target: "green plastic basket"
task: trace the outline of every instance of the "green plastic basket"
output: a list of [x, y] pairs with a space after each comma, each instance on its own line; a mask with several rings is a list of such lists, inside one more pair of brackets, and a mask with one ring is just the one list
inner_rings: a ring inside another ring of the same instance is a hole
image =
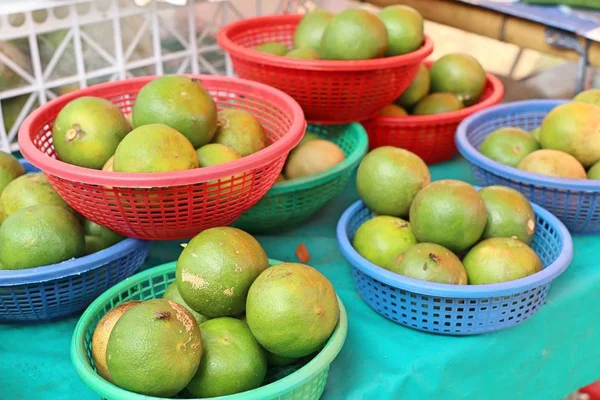
[[335, 143], [342, 149], [346, 156], [345, 160], [339, 164], [321, 173], [302, 178], [276, 183], [258, 203], [240, 217], [233, 225], [239, 228], [252, 233], [268, 233], [291, 228], [305, 221], [328, 202], [338, 196], [345, 188], [352, 174], [367, 151], [368, 147], [368, 136], [362, 125], [358, 123], [343, 125], [309, 125], [307, 130]]
[[[141, 395], [124, 390], [110, 383], [97, 374], [91, 358], [91, 338], [98, 321], [113, 307], [130, 300], [143, 300], [161, 297], [168, 285], [174, 281], [176, 262], [171, 262], [139, 273], [119, 283], [98, 297], [85, 311], [76, 325], [71, 344], [71, 361], [78, 375], [88, 387], [105, 399], [112, 400], [148, 400], [160, 398]], [[326, 345], [317, 355], [294, 366], [270, 370], [265, 380], [268, 384], [253, 390], [233, 395], [211, 398], [215, 400], [268, 400], [275, 399], [298, 400], [315, 400], [320, 398], [325, 388], [330, 365], [342, 349], [347, 333], [347, 315], [344, 307], [339, 298], [340, 318], [337, 326]], [[271, 266], [281, 262], [274, 260], [270, 260]]]

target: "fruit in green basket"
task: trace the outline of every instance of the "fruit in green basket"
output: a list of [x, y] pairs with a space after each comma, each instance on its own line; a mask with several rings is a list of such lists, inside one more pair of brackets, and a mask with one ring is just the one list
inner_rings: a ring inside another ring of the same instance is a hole
[[25, 174], [24, 168], [18, 160], [13, 155], [0, 151], [0, 195], [7, 185], [14, 180], [19, 177]]
[[253, 336], [247, 324], [235, 318], [224, 317], [211, 320], [202, 324], [201, 328], [203, 344], [205, 351], [198, 370], [187, 386], [187, 390], [192, 396], [201, 398], [223, 396], [242, 392], [259, 387], [262, 383], [265, 377], [267, 369], [267, 363], [263, 349]]
[[106, 351], [110, 335], [115, 325], [124, 312], [136, 305], [141, 303], [140, 301], [132, 300], [123, 303], [111, 309], [101, 318], [93, 332], [92, 341], [91, 355], [98, 374], [108, 381], [111, 381], [106, 360]]
[[132, 110], [132, 119], [134, 128], [152, 124], [165, 124], [181, 133], [189, 140], [193, 147], [197, 148], [210, 142], [217, 130], [217, 107], [211, 96], [198, 80], [176, 75], [165, 75], [146, 84], [139, 92]]
[[515, 167], [526, 156], [540, 148], [538, 143], [532, 135], [526, 131], [518, 128], [508, 127], [498, 129], [487, 136], [480, 146], [479, 149], [482, 154], [493, 160], [506, 165]]
[[530, 131], [530, 133], [539, 144], [540, 141], [541, 127], [538, 127]]
[[248, 294], [246, 306], [246, 316], [248, 325], [254, 336], [267, 351], [284, 357], [304, 357], [320, 349], [330, 337], [337, 324], [339, 316], [339, 305], [333, 286], [318, 270], [303, 264], [293, 263], [281, 263], [265, 270], [253, 283]]
[[388, 48], [388, 33], [385, 25], [382, 20], [372, 13], [363, 9], [351, 8], [338, 13], [328, 25], [323, 33], [319, 50], [323, 59], [336, 60], [362, 60], [383, 57]]
[[542, 149], [531, 153], [521, 160], [517, 167], [518, 169], [542, 175], [574, 179], [586, 179], [586, 171], [579, 161], [571, 155], [561, 151]]
[[513, 189], [502, 186], [488, 186], [479, 191], [479, 192], [485, 204], [487, 212], [487, 222], [482, 237], [484, 239], [495, 237], [515, 237], [523, 242], [527, 244], [531, 243], [535, 230], [536, 225], [534, 212], [529, 200], [519, 192]]
[[427, 95], [417, 103], [413, 110], [413, 115], [427, 115], [440, 114], [459, 110], [465, 107], [455, 94], [451, 93], [433, 93], [428, 95]]
[[286, 180], [284, 176], [285, 175], [280, 174], [276, 180], [276, 183], [283, 182], [287, 181]]
[[593, 105], [600, 106], [600, 89], [596, 88], [592, 89], [590, 89], [582, 92], [577, 95], [573, 98], [573, 101], [580, 102], [588, 103]]
[[286, 57], [304, 59], [320, 59], [320, 55], [318, 51], [314, 49], [305, 47], [306, 48], [301, 48], [295, 49], [285, 54]]
[[56, 205], [72, 211], [65, 201], [61, 198], [48, 181], [43, 173], [30, 173], [19, 177], [15, 179], [7, 185], [0, 195], [0, 204], [7, 216], [21, 209], [37, 205]]
[[329, 169], [342, 162], [345, 158], [345, 154], [335, 143], [322, 139], [316, 139], [305, 143], [289, 155], [285, 168], [284, 174], [287, 179], [295, 179], [320, 173]]
[[194, 148], [187, 138], [175, 129], [163, 124], [151, 124], [141, 126], [131, 131], [119, 145], [115, 153], [113, 164], [114, 172], [144, 173], [163, 172], [187, 170], [198, 167], [198, 159]]
[[257, 152], [268, 146], [268, 140], [264, 130], [260, 122], [248, 111], [241, 109], [230, 108], [228, 109], [220, 110], [218, 116], [218, 129], [213, 141], [230, 147], [237, 151], [243, 157]]
[[267, 42], [260, 45], [254, 47], [254, 50], [260, 52], [273, 55], [277, 55], [282, 56], [289, 52], [289, 48], [284, 44], [279, 42], [274, 41], [272, 42]]
[[379, 111], [379, 115], [382, 116], [400, 117], [408, 115], [407, 111], [402, 107], [395, 104], [391, 104], [387, 105]]
[[193, 377], [201, 361], [203, 348], [200, 330], [194, 319], [185, 307], [167, 299], [151, 299], [135, 306], [126, 311], [117, 322], [109, 337], [106, 355], [109, 373], [113, 382], [123, 389], [144, 395], [160, 397], [172, 397], [183, 389]]
[[418, 241], [438, 244], [447, 248], [454, 252], [459, 253], [468, 249], [479, 240], [485, 228], [487, 217], [487, 212], [482, 197], [474, 187], [462, 181], [450, 180], [440, 180], [432, 183], [420, 191], [415, 197], [410, 209], [410, 219], [413, 232]]
[[85, 240], [83, 230], [78, 220], [72, 213], [61, 207], [50, 205], [38, 205], [19, 210], [9, 215], [0, 227], [0, 261], [6, 269], [25, 269], [48, 265], [83, 256], [85, 251]]
[[352, 243], [357, 252], [372, 263], [381, 267], [386, 268], [397, 255], [417, 242], [417, 241], [411, 229], [410, 223], [400, 218], [389, 216], [375, 216], [362, 224], [355, 233]]
[[[600, 180], [600, 161], [599, 161], [590, 168], [587, 172], [587, 178], [589, 179]], [[0, 222], [1, 224], [1, 219]]]
[[429, 93], [430, 87], [430, 77], [428, 68], [423, 64], [421, 64], [417, 73], [411, 84], [396, 101], [395, 103], [405, 108], [411, 109], [413, 107], [423, 98]]
[[173, 301], [181, 305], [187, 309], [194, 318], [199, 326], [200, 325], [210, 319], [209, 318], [193, 310], [183, 299], [180, 294], [176, 282], [172, 282], [167, 288], [164, 294], [163, 293], [163, 298]]
[[560, 105], [547, 114], [542, 123], [540, 137], [541, 148], [562, 151], [571, 155], [578, 159], [583, 166], [587, 168], [600, 160], [600, 107], [591, 104], [580, 102], [572, 102]]
[[108, 100], [96, 97], [86, 96], [71, 101], [60, 111], [52, 128], [52, 138], [56, 153], [62, 161], [79, 166], [94, 169], [101, 169], [108, 159], [114, 154], [117, 147], [122, 140], [131, 130], [130, 125], [119, 108]]
[[387, 267], [391, 271], [401, 275], [416, 279], [432, 282], [447, 284], [467, 285], [467, 275], [463, 265], [457, 256], [445, 247], [431, 243], [418, 243], [408, 248], [404, 251], [397, 255]]
[[230, 147], [217, 143], [210, 143], [199, 148], [196, 151], [200, 167], [205, 167], [222, 164], [234, 161], [242, 157], [237, 151]]
[[305, 14], [297, 26], [294, 33], [293, 42], [294, 48], [310, 48], [319, 50], [323, 33], [331, 21], [335, 16], [335, 14], [325, 9], [316, 9]]
[[478, 61], [470, 55], [459, 53], [452, 53], [444, 56], [433, 63], [430, 69], [431, 87], [431, 92], [444, 92], [455, 93], [466, 106], [474, 105], [482, 95], [486, 85], [486, 73]]
[[400, 55], [412, 52], [416, 50], [422, 45], [424, 38], [424, 20], [422, 16], [418, 11], [411, 7], [403, 5], [392, 5], [384, 8], [378, 15], [385, 25], [388, 33], [389, 46], [385, 54], [387, 56], [393, 56]]
[[311, 132], [307, 130], [306, 132], [299, 143], [292, 149], [292, 152], [299, 148], [300, 147], [304, 144], [317, 139], [320, 139], [320, 137], [317, 133]]
[[510, 281], [526, 277], [542, 270], [543, 266], [539, 257], [529, 246], [514, 238], [491, 238], [482, 241], [472, 248], [463, 259], [463, 263], [467, 272], [469, 283], [473, 285], [498, 283]]
[[197, 235], [190, 241], [182, 252], [177, 262], [176, 279], [179, 291], [183, 299], [193, 310], [209, 317], [234, 316], [244, 312], [247, 293], [252, 283], [269, 265], [267, 256], [260, 244], [256, 239], [244, 231], [230, 227], [219, 227], [205, 230]]
[[[265, 354], [268, 367], [281, 367], [291, 365], [298, 362], [299, 358], [286, 357], [274, 354], [268, 351], [263, 348]], [[243, 316], [238, 317], [239, 320], [247, 324], [246, 314], [241, 315]]]
[[83, 219], [83, 225], [84, 231], [86, 235], [95, 236], [101, 239], [105, 243], [107, 247], [111, 246], [125, 239], [125, 237], [114, 232], [108, 228], [91, 221], [87, 219]]
[[404, 217], [408, 215], [410, 206], [416, 194], [424, 187], [430, 183], [430, 173], [427, 166], [422, 159], [410, 151], [389, 146], [385, 146], [373, 150], [365, 156], [358, 168], [357, 177], [357, 188], [359, 196], [367, 206], [376, 214]]

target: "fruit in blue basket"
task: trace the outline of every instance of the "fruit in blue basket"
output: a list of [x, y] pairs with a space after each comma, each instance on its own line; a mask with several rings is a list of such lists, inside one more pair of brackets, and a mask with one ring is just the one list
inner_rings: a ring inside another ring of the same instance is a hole
[[15, 157], [10, 154], [0, 151], [0, 195], [8, 184], [17, 178], [25, 174], [24, 168], [21, 164]]
[[167, 288], [164, 294], [163, 293], [163, 298], [173, 301], [181, 305], [187, 309], [194, 318], [199, 326], [200, 325], [210, 319], [209, 318], [193, 310], [183, 299], [180, 294], [176, 282], [172, 282]]
[[431, 243], [418, 243], [408, 248], [404, 251], [397, 255], [387, 267], [392, 272], [415, 279], [437, 283], [463, 285], [467, 285], [467, 275], [463, 265], [457, 256], [448, 249], [442, 246]]
[[115, 325], [125, 311], [136, 305], [141, 303], [140, 301], [132, 300], [123, 303], [111, 309], [101, 318], [93, 332], [92, 341], [91, 355], [98, 374], [108, 381], [111, 381], [106, 360], [106, 351], [110, 335]]
[[594, 88], [582, 92], [577, 95], [573, 98], [573, 101], [576, 101], [583, 102], [591, 104], [598, 106], [600, 106], [600, 89], [596, 88]]
[[[600, 161], [599, 161], [590, 168], [587, 172], [587, 178], [589, 179], [600, 180]], [[1, 224], [1, 220], [0, 222]]]
[[486, 73], [478, 61], [473, 57], [469, 55], [460, 53], [452, 53], [444, 56], [433, 63], [430, 69], [431, 87], [431, 92], [444, 92], [455, 93], [466, 106], [474, 105], [482, 95], [486, 85]]
[[116, 385], [126, 390], [145, 395], [160, 397], [171, 397], [180, 392], [187, 385], [194, 375], [200, 363], [203, 351], [203, 347], [200, 329], [192, 316], [185, 307], [167, 299], [151, 299], [128, 309], [119, 319], [112, 330], [108, 342], [106, 356], [109, 373], [112, 380]]
[[487, 212], [487, 222], [482, 237], [484, 239], [495, 237], [515, 237], [523, 242], [527, 244], [531, 243], [535, 230], [536, 225], [534, 212], [529, 200], [519, 192], [513, 189], [502, 186], [488, 186], [479, 191], [479, 192], [485, 204]]
[[455, 94], [451, 93], [433, 93], [428, 95], [427, 95], [416, 104], [413, 110], [413, 115], [427, 115], [440, 114], [459, 110], [465, 107]]
[[78, 220], [72, 213], [61, 207], [49, 205], [38, 205], [19, 210], [9, 216], [0, 227], [0, 261], [6, 269], [27, 269], [56, 263], [83, 256], [85, 251], [85, 242], [83, 230]]
[[257, 152], [268, 146], [268, 140], [264, 130], [258, 119], [254, 117], [251, 113], [242, 109], [231, 108], [220, 110], [218, 114], [218, 129], [213, 141], [230, 147], [237, 151], [243, 157]]
[[540, 141], [542, 148], [562, 151], [575, 157], [583, 166], [587, 168], [600, 160], [600, 107], [595, 105], [581, 102], [571, 102], [558, 106], [548, 113], [544, 119], [541, 126]]
[[539, 144], [540, 141], [541, 127], [538, 127], [530, 131], [530, 133]]
[[375, 216], [362, 224], [355, 233], [352, 243], [357, 252], [372, 263], [381, 267], [386, 268], [397, 255], [417, 242], [417, 241], [411, 229], [410, 223], [400, 218], [389, 216]]
[[141, 126], [131, 131], [119, 145], [114, 156], [113, 166], [114, 172], [144, 173], [163, 172], [187, 170], [198, 167], [198, 159], [195, 149], [186, 137], [175, 129], [163, 124], [150, 124]]
[[253, 237], [244, 231], [230, 227], [219, 227], [205, 230], [197, 235], [188, 243], [177, 261], [176, 274], [176, 280], [179, 292], [186, 303], [195, 311], [209, 317], [235, 316], [244, 312], [247, 293], [252, 283], [269, 265], [267, 256], [259, 242]]
[[296, 148], [294, 152], [289, 155], [285, 168], [284, 174], [287, 179], [295, 179], [320, 173], [329, 169], [342, 162], [345, 158], [344, 152], [334, 143], [330, 141], [322, 139], [315, 139], [303, 144], [301, 147]]
[[408, 114], [406, 110], [402, 107], [395, 104], [389, 104], [379, 111], [379, 115], [382, 116], [400, 117], [407, 116]]
[[558, 177], [574, 179], [586, 179], [586, 171], [579, 161], [571, 155], [561, 151], [542, 149], [531, 153], [521, 160], [517, 166], [518, 169], [533, 173], [554, 177]]
[[294, 33], [293, 44], [295, 49], [304, 48], [310, 48], [319, 50], [323, 33], [336, 14], [324, 9], [316, 9], [305, 14], [297, 26]]
[[505, 127], [496, 130], [486, 137], [479, 148], [481, 153], [491, 159], [500, 163], [511, 166], [517, 166], [522, 159], [529, 154], [540, 149], [539, 144], [531, 134], [519, 128]]
[[463, 259], [463, 263], [467, 272], [469, 283], [473, 285], [498, 283], [510, 281], [526, 277], [542, 270], [543, 266], [539, 256], [526, 244], [514, 238], [491, 238], [482, 241], [473, 247]]
[[214, 100], [198, 80], [176, 75], [166, 75], [149, 82], [139, 92], [132, 110], [133, 127], [138, 128], [145, 125], [154, 124], [164, 124], [178, 131], [188, 139], [195, 149], [210, 142], [217, 130], [217, 108]]
[[52, 136], [54, 148], [59, 159], [70, 164], [93, 169], [101, 169], [108, 159], [114, 154], [117, 147], [122, 140], [131, 130], [130, 125], [119, 108], [108, 100], [96, 97], [86, 96], [72, 100], [59, 112], [52, 129]]
[[125, 237], [114, 232], [108, 228], [87, 219], [84, 219], [83, 224], [84, 231], [86, 235], [98, 237], [105, 243], [107, 247], [111, 246], [125, 239]]
[[232, 148], [218, 143], [210, 143], [199, 148], [196, 151], [200, 167], [206, 167], [234, 161], [242, 157], [240, 154]]
[[423, 160], [413, 153], [406, 150], [389, 146], [385, 146], [373, 150], [365, 156], [358, 168], [357, 175], [357, 188], [359, 196], [370, 210], [377, 214], [401, 217], [407, 216], [412, 202], [416, 194], [424, 187], [430, 183], [430, 173], [427, 166]]
[[262, 383], [265, 377], [267, 369], [267, 363], [264, 351], [252, 334], [247, 324], [235, 318], [224, 317], [213, 319], [202, 324], [201, 328], [204, 352], [200, 365], [196, 373], [187, 386], [187, 391], [194, 397], [205, 398], [229, 395], [239, 393], [259, 387]]
[[320, 55], [318, 51], [314, 49], [306, 47], [302, 48], [295, 49], [285, 54], [285, 57], [304, 59], [320, 59]]
[[277, 55], [282, 56], [289, 52], [289, 48], [285, 44], [278, 42], [267, 42], [260, 45], [254, 47], [254, 50], [260, 52], [273, 55]]
[[62, 207], [68, 210], [72, 210], [67, 204], [59, 195], [48, 181], [43, 173], [30, 173], [19, 177], [15, 179], [7, 185], [0, 195], [0, 205], [7, 216], [21, 209], [37, 205], [54, 205]]
[[422, 45], [424, 38], [424, 20], [422, 16], [418, 11], [411, 7], [403, 5], [392, 5], [384, 8], [378, 15], [385, 25], [388, 33], [389, 46], [385, 54], [387, 56], [393, 56], [400, 55], [412, 52], [416, 50]]
[[455, 180], [440, 180], [432, 183], [420, 191], [415, 197], [410, 209], [410, 219], [413, 232], [418, 241], [438, 244], [447, 248], [456, 253], [462, 252], [468, 249], [479, 240], [485, 228], [487, 220], [487, 211], [482, 197], [474, 187], [464, 182]]
[[430, 78], [429, 69], [423, 64], [421, 64], [417, 74], [410, 85], [396, 101], [395, 103], [405, 108], [411, 109], [413, 107], [424, 97], [429, 93], [430, 87]]
[[105, 241], [99, 237], [89, 235], [85, 235], [85, 248], [84, 255], [90, 255], [105, 249], [109, 247]]
[[339, 304], [332, 284], [317, 270], [304, 264], [292, 263], [281, 263], [265, 270], [253, 283], [248, 294], [246, 306], [246, 316], [248, 325], [253, 335], [266, 350], [277, 355], [295, 358], [307, 356], [320, 349], [327, 341], [336, 327], [339, 317]]
[[328, 25], [323, 34], [319, 50], [323, 59], [336, 60], [362, 60], [383, 57], [388, 48], [388, 33], [385, 25], [382, 20], [372, 13], [364, 9], [352, 8], [338, 13]]

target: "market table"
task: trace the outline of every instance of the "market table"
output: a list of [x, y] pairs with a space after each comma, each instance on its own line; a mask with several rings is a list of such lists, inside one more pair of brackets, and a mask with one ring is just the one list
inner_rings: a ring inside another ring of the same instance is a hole
[[[595, 259], [600, 249], [600, 238], [589, 236], [574, 237], [575, 257], [570, 268], [553, 284], [545, 306], [527, 322], [505, 331], [473, 337], [447, 337], [418, 332], [395, 324], [372, 311], [359, 297], [354, 288], [350, 268], [338, 250], [335, 234], [336, 223], [343, 210], [358, 198], [353, 183], [341, 197], [330, 203], [309, 224], [275, 237], [258, 237], [271, 258], [295, 262], [295, 248], [301, 243], [305, 243], [312, 257], [309, 263], [317, 268], [331, 280], [348, 310], [349, 328], [346, 345], [332, 366], [328, 383], [323, 399], [365, 400], [411, 399], [562, 400], [570, 393], [598, 378], [600, 371], [597, 361], [600, 357], [600, 327], [597, 323], [597, 306], [600, 302], [600, 266]], [[32, 325], [0, 325], [0, 399], [20, 400], [69, 399], [85, 400], [99, 398], [78, 379], [69, 359], [70, 340], [78, 317], [72, 317], [58, 322]], [[466, 161], [458, 159], [432, 167], [433, 179], [450, 178], [475, 182]], [[147, 264], [153, 266], [176, 259], [181, 250], [178, 242], [155, 243]]]

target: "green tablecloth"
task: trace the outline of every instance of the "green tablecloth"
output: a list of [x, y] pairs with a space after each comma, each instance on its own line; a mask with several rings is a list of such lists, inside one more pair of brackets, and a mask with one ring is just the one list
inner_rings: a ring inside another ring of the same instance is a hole
[[[355, 290], [349, 266], [339, 253], [335, 236], [336, 222], [343, 210], [358, 198], [352, 184], [341, 197], [327, 205], [309, 224], [277, 237], [258, 237], [272, 259], [295, 261], [294, 251], [298, 244], [305, 242], [312, 256], [310, 264], [316, 267], [331, 280], [347, 308], [349, 320], [348, 336], [344, 348], [332, 366], [324, 400], [359, 400], [416, 399], [557, 400], [600, 377], [600, 328], [597, 308], [600, 303], [600, 263], [595, 259], [600, 249], [600, 238], [585, 236], [575, 238], [575, 258], [572, 265], [553, 285], [546, 305], [533, 318], [521, 325], [502, 332], [472, 337], [456, 338], [420, 333], [395, 324], [375, 313], [361, 300]], [[41, 325], [0, 325], [0, 399], [13, 400], [75, 399], [82, 400], [98, 398], [76, 376], [69, 359], [69, 345], [77, 316], [62, 321]], [[458, 160], [432, 167], [433, 179], [452, 178], [474, 182], [465, 160]], [[181, 249], [178, 242], [155, 243], [148, 265], [156, 265], [176, 259]]]

